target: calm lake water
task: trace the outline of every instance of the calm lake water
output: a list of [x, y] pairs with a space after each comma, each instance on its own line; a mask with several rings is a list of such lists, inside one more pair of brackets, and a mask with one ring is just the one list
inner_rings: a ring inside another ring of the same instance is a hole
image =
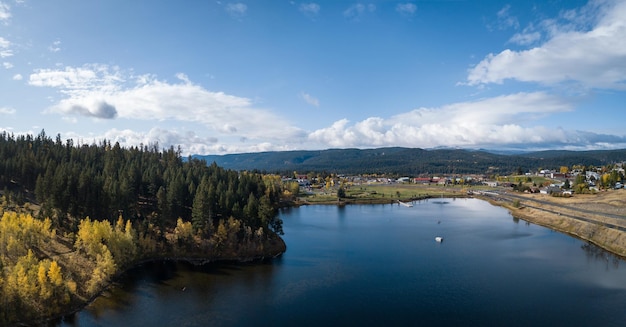
[[[515, 220], [506, 210], [475, 199], [433, 199], [414, 203], [411, 208], [395, 205], [310, 206], [286, 210], [281, 213], [288, 250], [281, 258], [258, 264], [213, 264], [202, 267], [171, 263], [148, 264], [131, 271], [116, 287], [58, 326], [358, 326], [565, 326], [624, 326], [626, 322], [626, 262], [581, 241], [542, 227]], [[435, 236], [445, 237], [442, 243], [435, 242]]]

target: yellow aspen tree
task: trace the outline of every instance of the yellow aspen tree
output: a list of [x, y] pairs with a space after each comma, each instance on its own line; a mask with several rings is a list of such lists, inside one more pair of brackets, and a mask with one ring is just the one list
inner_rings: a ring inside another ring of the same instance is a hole
[[47, 276], [47, 272], [48, 270], [46, 266], [47, 261], [42, 261], [39, 263], [37, 277], [38, 275], [39, 295], [40, 299], [45, 302], [52, 297], [52, 289]]
[[52, 261], [48, 270], [47, 275], [52, 285], [56, 286], [54, 287], [59, 287], [63, 285], [63, 279], [60, 266], [58, 265], [56, 261]]
[[124, 223], [123, 217], [120, 214], [119, 216], [115, 226], [115, 232], [120, 232], [120, 233], [124, 231], [125, 224]]
[[87, 290], [90, 294], [94, 294], [100, 290], [102, 286], [106, 284], [111, 276], [115, 273], [116, 267], [115, 262], [111, 253], [108, 249], [106, 245], [101, 245], [101, 253], [103, 254], [98, 254], [96, 258], [96, 266], [93, 271], [91, 278], [87, 284]]
[[218, 226], [217, 231], [213, 236], [215, 247], [216, 249], [220, 249], [222, 248], [225, 241], [227, 240], [228, 236], [228, 230], [224, 220], [223, 219], [219, 222]]

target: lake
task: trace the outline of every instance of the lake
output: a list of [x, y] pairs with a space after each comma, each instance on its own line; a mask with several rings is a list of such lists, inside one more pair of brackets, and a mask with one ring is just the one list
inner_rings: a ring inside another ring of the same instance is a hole
[[[543, 227], [516, 220], [504, 209], [476, 199], [431, 199], [414, 203], [413, 207], [394, 205], [308, 206], [282, 210], [287, 251], [282, 257], [262, 263], [248, 264], [217, 263], [199, 267], [181, 263], [150, 263], [129, 271], [118, 284], [80, 312], [62, 322], [57, 326], [383, 326], [431, 325], [444, 326], [623, 326], [626, 321], [626, 262], [587, 243]], [[435, 241], [436, 235], [445, 238], [441, 244]]]

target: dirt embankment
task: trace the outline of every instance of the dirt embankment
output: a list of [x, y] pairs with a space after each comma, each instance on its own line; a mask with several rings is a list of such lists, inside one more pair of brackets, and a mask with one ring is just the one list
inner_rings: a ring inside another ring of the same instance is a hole
[[[495, 204], [508, 208], [513, 216], [543, 226], [566, 233], [595, 244], [622, 257], [626, 257], [626, 190], [613, 190], [591, 195], [577, 195], [567, 198], [563, 198], [537, 194], [504, 194], [496, 199], [490, 198], [486, 199]], [[513, 203], [519, 200], [519, 206], [515, 207]]]

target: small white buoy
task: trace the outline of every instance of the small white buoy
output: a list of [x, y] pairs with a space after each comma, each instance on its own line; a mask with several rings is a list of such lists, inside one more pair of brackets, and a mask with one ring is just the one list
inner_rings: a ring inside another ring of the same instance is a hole
[[443, 237], [439, 236], [437, 236], [436, 238], [435, 236], [435, 241], [441, 243], [443, 241]]

